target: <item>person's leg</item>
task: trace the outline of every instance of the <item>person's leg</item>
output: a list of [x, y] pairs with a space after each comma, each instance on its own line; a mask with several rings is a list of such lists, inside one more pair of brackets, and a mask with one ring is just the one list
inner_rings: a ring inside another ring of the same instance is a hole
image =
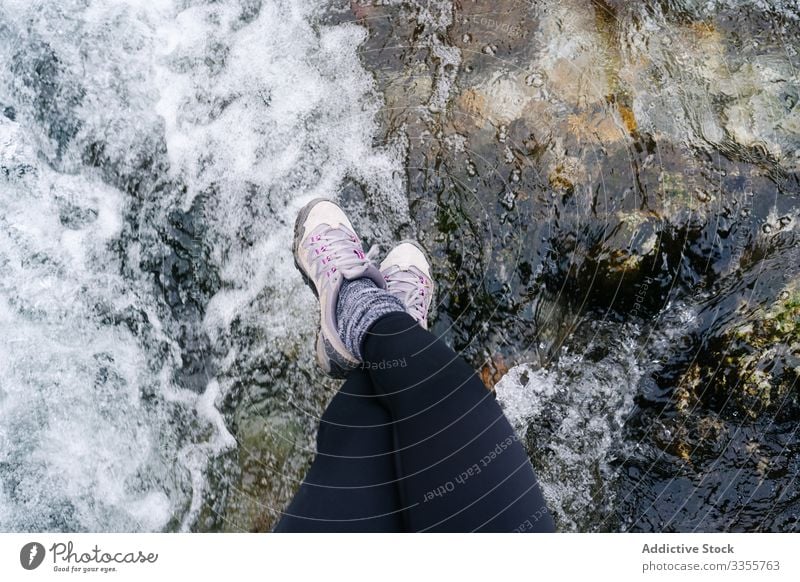
[[532, 467], [524, 450], [498, 404], [473, 371], [455, 352], [404, 313], [392, 313], [381, 318], [370, 329], [363, 343], [364, 358], [369, 367], [373, 386], [391, 414], [395, 440], [401, 505], [406, 507], [406, 523], [412, 531], [554, 531], [554, 524], [543, 498]]
[[358, 370], [351, 373], [347, 381], [334, 397], [321, 418], [317, 441], [317, 454], [299, 490], [286, 510], [274, 531], [279, 532], [394, 532], [403, 531], [402, 512], [396, 482], [393, 434], [391, 428], [391, 417], [385, 408], [377, 402], [369, 376], [366, 372]]
[[[294, 254], [296, 265], [320, 300], [320, 331], [317, 343], [317, 362], [328, 375], [344, 374], [362, 364], [369, 370], [374, 390], [390, 413], [395, 447], [395, 463], [400, 499], [388, 505], [403, 509], [404, 524], [411, 530], [490, 531], [551, 531], [553, 524], [538, 487], [532, 467], [500, 409], [466, 363], [424, 329], [434, 289], [429, 262], [420, 246], [410, 240], [397, 245], [377, 268], [369, 258], [344, 211], [332, 201], [319, 199], [311, 201], [299, 212], [295, 225]], [[323, 484], [330, 484], [338, 466], [319, 465]], [[340, 438], [361, 443], [346, 427]], [[359, 508], [361, 499], [353, 499]]]

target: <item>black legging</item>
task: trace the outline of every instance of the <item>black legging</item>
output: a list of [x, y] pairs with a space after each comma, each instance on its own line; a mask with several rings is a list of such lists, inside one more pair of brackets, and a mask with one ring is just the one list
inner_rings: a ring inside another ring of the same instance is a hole
[[317, 442], [317, 455], [301, 487], [274, 530], [278, 532], [429, 531], [459, 532], [468, 531], [554, 531], [554, 523], [542, 497], [532, 466], [498, 404], [470, 368], [459, 356], [405, 313], [392, 313], [380, 319], [371, 329], [364, 344], [364, 368], [353, 372], [333, 399], [321, 419]]

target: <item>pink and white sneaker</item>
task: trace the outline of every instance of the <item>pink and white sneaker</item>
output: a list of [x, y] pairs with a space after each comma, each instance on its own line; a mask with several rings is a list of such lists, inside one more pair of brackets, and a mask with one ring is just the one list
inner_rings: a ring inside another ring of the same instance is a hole
[[434, 290], [434, 284], [431, 275], [430, 263], [420, 245], [414, 241], [406, 240], [395, 246], [387, 255], [380, 265], [380, 270], [386, 283], [386, 290], [402, 301], [407, 311], [424, 329], [428, 328], [428, 313], [433, 300]]
[[339, 294], [343, 281], [364, 278], [370, 279], [380, 288], [387, 288], [384, 278], [364, 251], [360, 240], [343, 210], [332, 201], [320, 198], [311, 201], [299, 212], [295, 225], [294, 248], [295, 265], [319, 300], [321, 309], [320, 328], [316, 348], [317, 362], [324, 372], [332, 377], [344, 377], [348, 371], [358, 366], [360, 362], [345, 346], [338, 333], [336, 310]]

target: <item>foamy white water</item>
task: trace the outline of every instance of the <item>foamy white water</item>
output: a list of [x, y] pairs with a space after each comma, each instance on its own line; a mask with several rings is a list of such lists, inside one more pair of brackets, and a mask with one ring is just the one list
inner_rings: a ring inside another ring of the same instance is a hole
[[167, 428], [169, 410], [163, 405], [151, 407], [142, 399], [142, 392], [153, 390], [166, 395], [175, 389], [159, 377], [158, 365], [174, 364], [170, 356], [157, 363], [147, 347], [125, 327], [104, 324], [102, 319], [131, 307], [144, 310], [157, 322], [157, 307], [142, 295], [142, 288], [118, 274], [119, 260], [109, 250], [109, 243], [119, 235], [122, 224], [123, 195], [94, 177], [63, 174], [51, 170], [35, 156], [32, 141], [20, 125], [2, 118], [0, 122], [0, 271], [0, 370], [0, 477], [2, 485], [0, 529], [159, 529], [165, 526], [186, 493], [181, 472], [172, 475], [171, 483], [156, 484], [162, 479], [156, 471], [167, 466], [174, 441]]
[[[374, 114], [382, 103], [355, 53], [366, 32], [353, 25], [330, 27], [314, 25], [324, 2], [234, 1], [209, 3], [119, 1], [6, 1], [0, 3], [0, 186], [0, 496], [0, 530], [153, 530], [191, 528], [208, 494], [208, 463], [237, 444], [218, 409], [233, 382], [247, 382], [235, 365], [290, 346], [305, 346], [313, 330], [312, 299], [294, 274], [290, 253], [291, 224], [298, 207], [314, 196], [335, 196], [343, 179], [357, 180], [374, 203], [394, 208], [397, 221], [408, 220], [400, 169], [401, 150], [373, 146]], [[162, 247], [174, 212], [193, 212], [199, 226], [192, 243], [206, 254], [186, 260], [217, 277], [212, 296], [194, 311], [183, 308], [193, 300], [165, 269], [155, 269], [171, 251]], [[181, 332], [187, 328], [210, 340], [205, 375], [181, 375], [192, 356]], [[238, 336], [232, 325], [262, 329], [262, 343]], [[186, 313], [204, 314], [193, 321]]]
[[[614, 499], [615, 474], [611, 464], [622, 450], [625, 420], [633, 409], [637, 385], [644, 372], [637, 362], [636, 334], [627, 329], [620, 339], [612, 341], [607, 355], [598, 361], [587, 362], [587, 354], [564, 351], [556, 362], [545, 368], [535, 368], [527, 364], [514, 367], [495, 386], [498, 401], [521, 440], [535, 456], [540, 484], [549, 507], [560, 519], [559, 527], [567, 531], [582, 531], [594, 527], [610, 512]], [[605, 335], [597, 341], [607, 341]]]

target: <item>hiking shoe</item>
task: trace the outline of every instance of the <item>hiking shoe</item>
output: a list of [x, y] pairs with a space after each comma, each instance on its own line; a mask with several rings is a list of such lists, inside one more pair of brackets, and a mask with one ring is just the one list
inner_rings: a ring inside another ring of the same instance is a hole
[[430, 272], [430, 264], [423, 250], [416, 242], [406, 240], [395, 246], [388, 254], [380, 265], [380, 270], [386, 283], [386, 289], [403, 302], [407, 311], [424, 329], [428, 328], [427, 316], [433, 299], [434, 285]]
[[343, 377], [361, 363], [345, 346], [339, 335], [336, 314], [338, 297], [343, 281], [364, 278], [371, 279], [379, 288], [386, 289], [384, 278], [364, 251], [361, 243], [345, 213], [335, 202], [321, 198], [310, 201], [300, 212], [295, 222], [294, 247], [295, 265], [300, 271], [305, 281], [319, 299], [321, 311], [320, 328], [316, 346], [316, 353], [318, 364], [326, 374], [335, 377]]

